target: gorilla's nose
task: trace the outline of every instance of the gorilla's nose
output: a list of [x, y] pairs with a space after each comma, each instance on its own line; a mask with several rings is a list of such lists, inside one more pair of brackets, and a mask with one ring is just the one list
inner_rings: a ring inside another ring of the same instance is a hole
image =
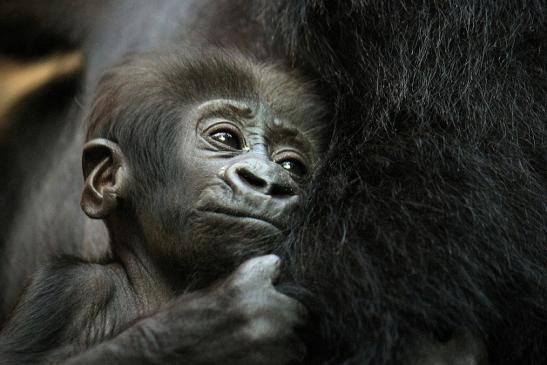
[[237, 192], [244, 194], [257, 193], [277, 198], [288, 198], [298, 194], [298, 187], [287, 172], [278, 165], [272, 162], [258, 159], [249, 159], [247, 160], [238, 162], [228, 167], [225, 173], [226, 180], [232, 187]]

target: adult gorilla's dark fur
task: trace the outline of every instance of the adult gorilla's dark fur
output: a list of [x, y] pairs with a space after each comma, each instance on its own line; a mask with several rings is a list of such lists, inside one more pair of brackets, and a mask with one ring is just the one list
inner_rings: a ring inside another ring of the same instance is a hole
[[307, 64], [320, 75], [332, 93], [336, 124], [335, 138], [316, 185], [301, 232], [295, 238], [290, 254], [296, 280], [316, 294], [315, 300], [321, 311], [324, 335], [344, 358], [349, 354], [364, 363], [381, 364], [396, 360], [406, 339], [421, 331], [432, 331], [441, 339], [465, 327], [486, 339], [491, 364], [547, 363], [547, 44], [547, 7], [544, 2], [459, 1], [455, 2], [415, 2], [356, 1], [335, 3], [282, 1], [266, 10], [282, 16], [263, 16], [277, 21], [271, 26], [289, 46], [288, 50], [297, 62]]
[[405, 352], [412, 339], [431, 332], [442, 342], [460, 331], [470, 331], [486, 341], [490, 364], [547, 364], [547, 51], [547, 3], [543, 1], [377, 1], [264, 0], [254, 8], [256, 18], [275, 36], [271, 48], [286, 54], [291, 61], [320, 80], [329, 98], [335, 126], [331, 147], [315, 182], [301, 227], [283, 251], [306, 304], [320, 317], [322, 340], [328, 345], [315, 357], [338, 363], [346, 360], [369, 364], [405, 363]]

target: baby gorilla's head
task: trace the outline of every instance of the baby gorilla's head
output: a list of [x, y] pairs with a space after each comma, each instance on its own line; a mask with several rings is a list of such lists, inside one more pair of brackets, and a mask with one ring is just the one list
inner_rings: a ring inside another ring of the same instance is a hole
[[[143, 237], [151, 254], [159, 258], [168, 258], [180, 268], [192, 271], [205, 267], [211, 274], [228, 269], [246, 257], [270, 251], [286, 235], [291, 214], [302, 200], [302, 192], [310, 178], [326, 139], [323, 105], [311, 91], [309, 83], [272, 65], [259, 64], [241, 55], [219, 50], [210, 50], [197, 53], [175, 53], [140, 56], [109, 72], [101, 82], [98, 95], [88, 121], [88, 141], [84, 153], [84, 173], [87, 179], [82, 200], [83, 209], [89, 216], [116, 220], [116, 227], [123, 221]], [[110, 224], [111, 235], [117, 228]]]

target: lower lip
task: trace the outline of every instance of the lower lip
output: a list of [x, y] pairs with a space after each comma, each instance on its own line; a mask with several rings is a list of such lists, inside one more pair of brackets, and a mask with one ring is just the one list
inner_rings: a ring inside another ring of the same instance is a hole
[[227, 217], [231, 219], [243, 221], [247, 221], [250, 223], [256, 223], [269, 226], [277, 231], [281, 232], [281, 230], [277, 227], [271, 223], [265, 220], [257, 218], [246, 216], [242, 216], [234, 215], [227, 213], [211, 211], [208, 211], [202, 210], [201, 213], [207, 214], [212, 216], [221, 217]]

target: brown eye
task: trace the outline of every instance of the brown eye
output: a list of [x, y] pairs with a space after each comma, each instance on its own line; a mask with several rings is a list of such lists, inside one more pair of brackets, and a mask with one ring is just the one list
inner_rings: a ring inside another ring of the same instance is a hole
[[285, 159], [277, 162], [285, 169], [291, 173], [298, 176], [304, 176], [307, 174], [307, 170], [303, 163], [297, 160], [293, 159]]
[[240, 149], [242, 148], [242, 144], [239, 137], [234, 133], [230, 131], [222, 130], [221, 131], [217, 131], [213, 132], [209, 135], [211, 139], [215, 140], [216, 141], [233, 149]]

